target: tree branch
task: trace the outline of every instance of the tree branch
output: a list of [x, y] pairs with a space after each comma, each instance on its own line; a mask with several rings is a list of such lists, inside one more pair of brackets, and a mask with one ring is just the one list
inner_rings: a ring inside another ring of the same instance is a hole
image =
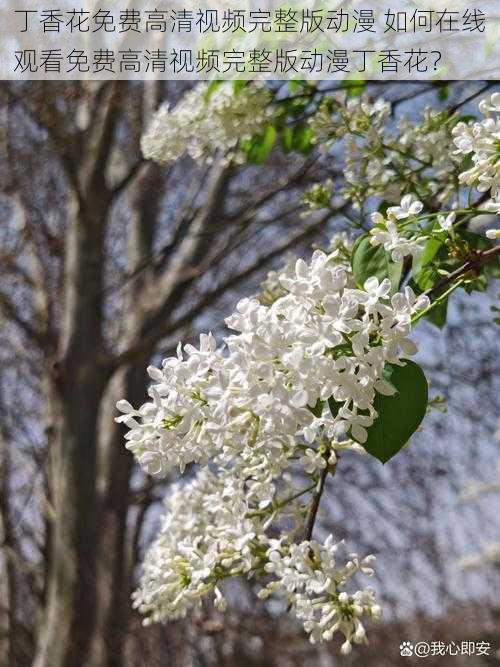
[[[198, 316], [228, 290], [237, 286], [244, 280], [255, 274], [275, 258], [312, 237], [320, 230], [328, 219], [332, 216], [332, 212], [328, 211], [318, 220], [284, 243], [276, 247], [266, 255], [260, 258], [239, 273], [231, 275], [229, 279], [220, 284], [216, 288], [202, 296], [193, 308], [174, 321], [166, 319], [153, 328], [146, 332], [140, 341], [117, 355], [111, 362], [113, 369], [132, 360], [139, 354], [143, 354], [146, 350], [152, 351], [156, 343], [163, 338], [174, 333]], [[334, 213], [341, 213], [349, 204], [343, 203]]]
[[22, 318], [16, 308], [16, 307], [7, 296], [6, 294], [0, 292], [0, 311], [3, 311], [6, 317], [16, 324], [27, 336], [41, 348], [43, 348], [46, 342], [46, 339], [44, 333], [35, 328], [27, 321]]
[[[126, 84], [119, 82], [112, 82], [109, 86], [102, 94], [102, 102], [89, 127], [89, 136], [81, 167], [79, 171], [82, 188], [86, 198], [92, 197], [94, 189], [104, 190], [106, 169], [113, 145], [116, 125], [118, 121], [120, 109], [120, 102]], [[111, 192], [107, 194], [111, 197]], [[108, 92], [107, 97], [104, 93]]]
[[329, 469], [327, 464], [322, 470], [315, 490], [312, 499], [306, 521], [304, 533], [304, 539], [308, 541], [311, 539], [317, 515]]
[[500, 244], [486, 251], [473, 253], [465, 263], [450, 274], [440, 280], [430, 289], [425, 294], [431, 299], [438, 295], [442, 289], [453, 283], [456, 279], [461, 277], [471, 271], [478, 272], [482, 266], [494, 260], [500, 253]]
[[452, 115], [462, 107], [470, 102], [480, 95], [486, 92], [489, 88], [495, 84], [495, 81], [490, 81], [482, 86], [482, 87], [473, 93], [469, 95], [464, 99], [457, 103], [449, 109], [449, 115]]
[[116, 199], [130, 185], [146, 162], [143, 158], [139, 158], [132, 166], [124, 178], [119, 182], [115, 186], [112, 191], [111, 195], [112, 199]]
[[62, 141], [53, 128], [35, 113], [29, 106], [24, 98], [17, 95], [9, 84], [9, 82], [0, 82], [0, 84], [8, 97], [10, 105], [17, 105], [29, 119], [33, 123], [39, 128], [45, 131], [48, 136], [56, 157], [63, 171], [77, 198], [80, 199], [81, 195], [74, 162], [65, 149], [67, 143]]

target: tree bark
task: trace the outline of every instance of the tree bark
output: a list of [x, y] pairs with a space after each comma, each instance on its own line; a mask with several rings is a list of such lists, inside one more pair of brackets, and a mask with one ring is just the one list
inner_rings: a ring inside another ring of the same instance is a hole
[[[121, 365], [116, 371], [103, 398], [99, 432], [98, 494], [101, 532], [98, 547], [98, 587], [96, 605], [97, 624], [92, 644], [90, 663], [96, 667], [117, 667], [123, 664], [123, 652], [131, 611], [131, 595], [134, 563], [131, 556], [128, 521], [130, 517], [130, 480], [133, 468], [133, 457], [125, 448], [125, 427], [114, 422], [117, 400], [125, 398], [134, 405], [143, 404], [146, 395], [147, 379], [146, 370], [152, 351], [149, 346], [130, 363]], [[132, 215], [127, 255], [128, 272], [133, 275], [151, 254], [159, 216], [159, 210], [164, 184], [164, 174], [155, 166], [148, 166], [139, 179], [129, 203]], [[129, 286], [130, 294], [125, 307], [122, 347], [126, 348], [144, 337], [148, 309], [147, 286], [151, 286], [152, 274], [147, 270], [139, 274]]]
[[55, 423], [54, 439], [50, 445], [52, 458], [51, 467], [53, 511], [52, 536], [50, 552], [49, 583], [42, 630], [39, 641], [37, 655], [34, 663], [36, 667], [68, 667], [84, 663], [94, 626], [96, 582], [95, 577], [95, 560], [97, 536], [95, 490], [95, 463], [96, 419], [104, 385], [104, 376], [88, 371], [88, 377], [83, 377], [89, 369], [81, 369], [81, 376], [73, 382], [64, 382], [54, 387], [50, 401]]
[[109, 375], [103, 361], [102, 333], [103, 261], [106, 202], [95, 193], [91, 206], [82, 208], [81, 202], [74, 202], [71, 218], [66, 236], [66, 258], [62, 327], [58, 357], [49, 371], [50, 375], [48, 404], [53, 428], [50, 456], [51, 515], [49, 583], [34, 663], [35, 667], [73, 667], [78, 664], [85, 664], [94, 627], [96, 590], [95, 563], [98, 534], [98, 521], [96, 495], [97, 423], [100, 405]]
[[105, 492], [100, 494], [101, 502], [99, 511], [102, 529], [98, 551], [98, 587], [96, 603], [97, 624], [93, 641], [90, 664], [94, 667], [120, 667], [123, 663], [124, 644], [131, 612], [130, 596], [132, 591], [134, 563], [130, 549], [130, 528], [128, 524], [130, 505], [130, 479], [133, 468], [133, 456], [124, 448], [124, 430], [122, 425], [112, 423], [116, 413], [115, 402], [124, 397], [137, 406], [144, 402], [147, 383], [146, 367], [150, 356], [145, 356], [132, 365], [118, 371], [103, 402], [101, 438], [101, 444], [106, 440], [104, 450], [107, 454], [109, 470]]
[[0, 637], [0, 661], [5, 661], [5, 664], [14, 664], [15, 655], [13, 638], [16, 626], [17, 589], [15, 568], [13, 562], [13, 558], [15, 549], [13, 529], [11, 518], [10, 495], [10, 454], [7, 447], [7, 439], [4, 435], [4, 430], [0, 423], [0, 541], [3, 551], [0, 566], [2, 573], [2, 580], [0, 584], [0, 598], [5, 601], [0, 611], [2, 637]]

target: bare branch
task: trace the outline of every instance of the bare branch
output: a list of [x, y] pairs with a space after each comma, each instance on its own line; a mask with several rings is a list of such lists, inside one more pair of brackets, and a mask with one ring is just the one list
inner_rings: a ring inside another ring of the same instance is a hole
[[467, 97], [456, 104], [449, 109], [449, 115], [451, 115], [470, 102], [476, 98], [484, 93], [493, 86], [495, 85], [494, 80], [485, 84], [480, 88], [473, 93], [467, 96]]
[[83, 191], [87, 193], [90, 198], [95, 188], [104, 189], [105, 185], [105, 173], [114, 139], [114, 134], [119, 115], [120, 107], [119, 103], [124, 92], [125, 84], [118, 82], [111, 82], [107, 91], [108, 93], [90, 125], [90, 134], [88, 146], [80, 172], [80, 179], [83, 184]]
[[43, 332], [39, 330], [28, 321], [22, 318], [17, 308], [5, 293], [0, 292], [0, 311], [3, 311], [5, 317], [15, 323], [31, 341], [36, 343], [42, 349], [46, 342], [46, 338]]
[[112, 199], [118, 198], [128, 187], [134, 180], [146, 163], [145, 159], [139, 159], [134, 164], [129, 170], [125, 177], [113, 188], [111, 195]]
[[[156, 327], [146, 330], [141, 340], [116, 356], [112, 361], [113, 369], [134, 359], [138, 354], [142, 354], [146, 351], [152, 351], [157, 342], [167, 336], [173, 334], [203, 312], [207, 308], [215, 302], [228, 290], [236, 287], [262, 269], [273, 260], [289, 250], [313, 237], [324, 225], [331, 216], [333, 212], [328, 212], [304, 230], [276, 247], [241, 271], [220, 284], [213, 290], [203, 295], [193, 308], [176, 320], [172, 321], [167, 319], [158, 323]], [[343, 204], [334, 212], [339, 213], [348, 205]]]
[[7, 95], [11, 105], [17, 105], [35, 125], [44, 130], [48, 135], [56, 157], [62, 167], [67, 179], [78, 199], [81, 195], [77, 175], [76, 166], [75, 162], [71, 158], [66, 145], [66, 141], [62, 141], [56, 133], [51, 125], [47, 123], [29, 107], [24, 98], [17, 95], [13, 90], [11, 85], [7, 82], [0, 82], [0, 84]]
[[322, 470], [315, 490], [312, 499], [306, 521], [304, 533], [304, 539], [309, 541], [312, 537], [313, 532], [316, 519], [324, 488], [329, 469], [327, 464]]

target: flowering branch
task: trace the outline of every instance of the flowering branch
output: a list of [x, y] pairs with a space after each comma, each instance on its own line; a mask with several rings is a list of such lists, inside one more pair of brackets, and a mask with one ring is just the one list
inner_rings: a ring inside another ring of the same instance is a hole
[[[146, 156], [167, 164], [187, 153], [196, 159], [214, 160], [214, 153], [233, 163], [243, 160], [264, 162], [279, 135], [284, 149], [307, 153], [317, 146], [325, 153], [340, 143], [345, 149], [344, 187], [336, 192], [332, 182], [314, 185], [303, 197], [309, 208], [325, 210], [308, 230], [316, 230], [335, 214], [344, 213], [358, 231], [365, 228], [364, 209], [369, 198], [382, 198], [371, 217], [373, 228], [355, 240], [338, 235], [327, 250], [315, 250], [310, 261], [293, 259], [280, 271], [270, 273], [258, 298], [241, 300], [225, 323], [232, 332], [219, 348], [211, 334], [201, 334], [199, 346], [178, 344], [177, 355], [165, 359], [161, 368], [150, 367], [149, 401], [137, 409], [125, 401], [118, 402], [119, 420], [128, 426], [127, 446], [147, 473], [161, 476], [196, 463], [199, 471], [190, 483], [175, 486], [167, 498], [164, 525], [146, 557], [142, 581], [133, 603], [151, 622], [183, 616], [210, 594], [219, 610], [227, 605], [219, 586], [226, 578], [239, 575], [267, 578], [259, 597], [280, 594], [302, 622], [312, 642], [330, 640], [337, 630], [344, 635], [343, 654], [366, 639], [362, 618], [379, 619], [381, 612], [369, 587], [350, 594], [345, 588], [354, 573], [372, 574], [373, 555], [362, 559], [353, 553], [342, 567], [336, 562], [338, 546], [330, 535], [322, 545], [312, 537], [328, 474], [336, 474], [339, 450], [371, 454], [384, 463], [400, 451], [420, 424], [428, 406], [428, 385], [421, 368], [409, 359], [418, 349], [409, 336], [415, 323], [445, 303], [449, 295], [464, 284], [474, 290], [483, 267], [499, 256], [500, 248], [464, 227], [477, 212], [500, 213], [500, 122], [494, 118], [500, 110], [500, 93], [479, 104], [485, 119], [467, 124], [454, 115], [427, 112], [421, 125], [401, 119], [397, 137], [387, 128], [392, 109], [385, 100], [352, 99], [315, 90], [314, 96], [323, 97], [308, 125], [301, 124], [305, 110], [298, 99], [282, 103], [261, 83], [232, 87], [230, 83], [192, 89], [175, 109], [161, 108], [142, 144]], [[291, 483], [292, 465], [309, 483], [298, 492]], [[306, 517], [299, 498], [313, 490]], [[460, 190], [469, 185], [469, 206], [463, 208]], [[483, 193], [472, 205], [472, 187]], [[360, 224], [351, 216], [351, 207], [360, 211]], [[465, 155], [473, 166], [462, 172]]]

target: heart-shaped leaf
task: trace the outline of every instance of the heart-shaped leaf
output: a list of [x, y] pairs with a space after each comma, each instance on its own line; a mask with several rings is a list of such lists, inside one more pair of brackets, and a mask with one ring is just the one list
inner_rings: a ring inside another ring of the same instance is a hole
[[391, 255], [381, 246], [372, 246], [368, 234], [359, 238], [353, 247], [352, 262], [352, 269], [355, 280], [358, 287], [362, 289], [366, 280], [374, 275], [381, 281], [386, 278], [389, 278], [393, 292], [397, 291], [402, 273], [402, 262], [396, 263], [392, 261]]
[[396, 387], [397, 393], [392, 396], [386, 396], [377, 393], [373, 404], [379, 415], [368, 429], [368, 438], [363, 445], [368, 452], [383, 463], [387, 461], [400, 451], [420, 425], [425, 415], [428, 402], [428, 384], [424, 373], [420, 366], [411, 360], [404, 360], [404, 365], [386, 364], [384, 375], [388, 381]]

